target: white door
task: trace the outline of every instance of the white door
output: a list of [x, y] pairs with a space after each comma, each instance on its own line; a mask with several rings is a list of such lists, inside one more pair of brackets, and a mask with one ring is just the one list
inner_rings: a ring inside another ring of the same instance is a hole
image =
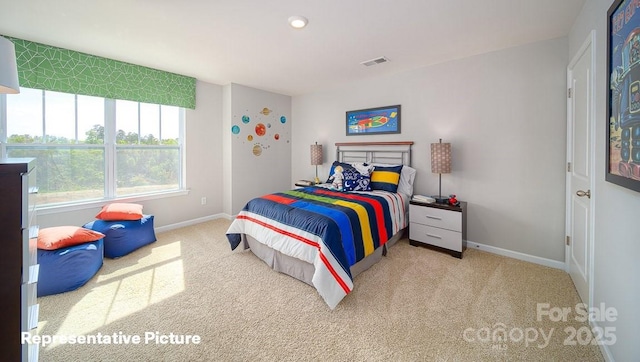
[[593, 83], [595, 56], [594, 50], [595, 32], [592, 32], [589, 37], [571, 62], [568, 68], [568, 82], [567, 163], [567, 251], [566, 262], [568, 271], [584, 304], [590, 305], [593, 276], [592, 268], [593, 264], [593, 223], [592, 206], [594, 190], [594, 112]]

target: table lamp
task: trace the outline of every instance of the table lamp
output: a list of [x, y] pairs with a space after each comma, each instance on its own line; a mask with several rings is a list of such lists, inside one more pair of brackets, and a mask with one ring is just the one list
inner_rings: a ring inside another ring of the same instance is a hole
[[322, 159], [322, 145], [319, 145], [316, 141], [315, 144], [311, 145], [310, 149], [311, 159], [311, 165], [312, 165], [316, 166], [316, 175], [314, 181], [315, 185], [320, 183], [320, 181], [318, 177], [318, 168], [317, 166], [323, 164]]
[[431, 143], [431, 169], [432, 173], [439, 173], [439, 191], [437, 196], [432, 196], [436, 201], [436, 203], [446, 204], [449, 197], [442, 196], [441, 187], [441, 174], [446, 173], [451, 173], [451, 143], [443, 143], [441, 138], [438, 143]]

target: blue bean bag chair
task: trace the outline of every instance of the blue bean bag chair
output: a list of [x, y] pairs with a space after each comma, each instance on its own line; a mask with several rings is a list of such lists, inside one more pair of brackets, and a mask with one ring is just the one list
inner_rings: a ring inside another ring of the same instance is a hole
[[49, 250], [37, 249], [37, 261], [39, 265], [39, 275], [37, 285], [37, 296], [40, 297], [74, 290], [86, 284], [97, 272], [103, 266], [103, 239], [53, 250]]
[[136, 250], [141, 247], [156, 241], [156, 239], [153, 222], [154, 220], [154, 215], [143, 215], [142, 219], [138, 220], [115, 221], [97, 220], [87, 223], [83, 227], [99, 232], [105, 235], [104, 240], [104, 255], [109, 258], [117, 258], [128, 254]]

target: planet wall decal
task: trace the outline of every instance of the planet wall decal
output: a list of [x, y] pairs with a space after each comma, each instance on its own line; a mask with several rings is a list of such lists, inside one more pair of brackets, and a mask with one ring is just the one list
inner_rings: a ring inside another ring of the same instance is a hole
[[258, 144], [257, 144], [253, 146], [253, 154], [256, 156], [260, 156], [262, 152], [262, 147]]
[[258, 112], [266, 116], [268, 116], [272, 111], [269, 109], [265, 107], [261, 112]]
[[242, 122], [246, 124], [250, 122], [250, 117], [245, 115], [243, 115], [242, 118]]
[[233, 134], [239, 134], [240, 132], [240, 127], [236, 125], [234, 125], [231, 130]]
[[258, 123], [255, 128], [255, 132], [257, 136], [264, 136], [266, 133], [266, 128], [264, 124], [260, 123]]
[[286, 123], [286, 118], [285, 116], [281, 116], [280, 119], [280, 121], [282, 124]]

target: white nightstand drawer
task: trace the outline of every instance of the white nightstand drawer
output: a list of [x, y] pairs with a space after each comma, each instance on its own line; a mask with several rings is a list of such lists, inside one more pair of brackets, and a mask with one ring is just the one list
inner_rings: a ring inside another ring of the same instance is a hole
[[440, 209], [433, 207], [426, 207], [411, 204], [410, 207], [410, 222], [437, 227], [454, 231], [461, 232], [462, 230], [462, 212]]
[[409, 238], [413, 240], [459, 252], [462, 252], [462, 233], [429, 226], [415, 223], [411, 223], [409, 229]]

